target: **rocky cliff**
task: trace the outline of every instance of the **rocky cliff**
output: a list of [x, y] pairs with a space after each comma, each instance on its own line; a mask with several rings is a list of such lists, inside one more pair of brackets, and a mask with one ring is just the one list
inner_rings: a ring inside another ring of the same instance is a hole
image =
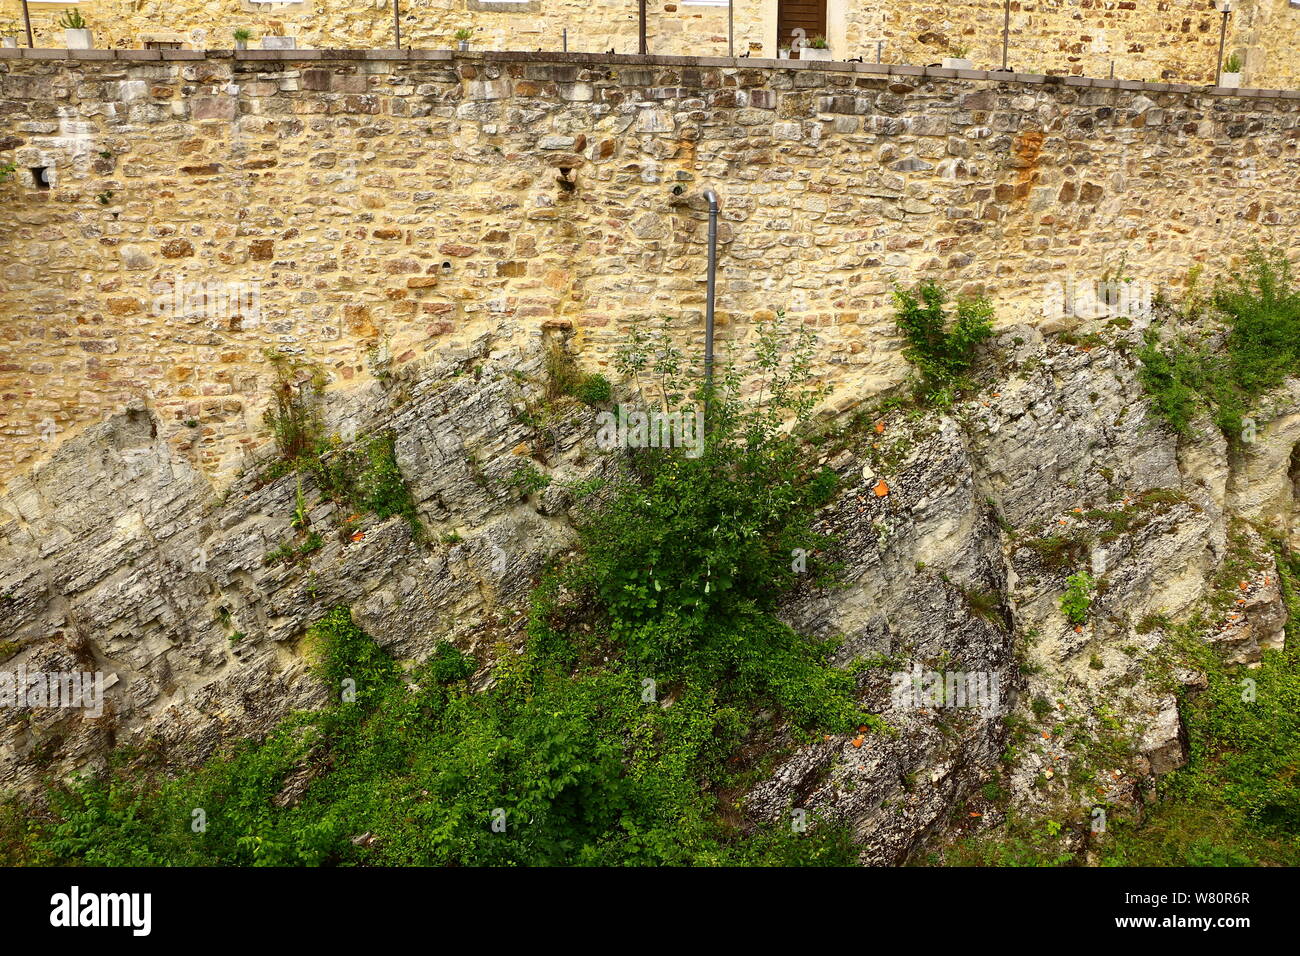
[[[865, 863], [901, 864], [928, 836], [995, 825], [1008, 807], [1141, 804], [1153, 779], [1183, 763], [1185, 743], [1175, 694], [1200, 679], [1170, 652], [1175, 626], [1199, 612], [1207, 623], [1198, 636], [1246, 663], [1281, 641], [1285, 616], [1276, 569], [1260, 530], [1288, 534], [1293, 510], [1292, 451], [1300, 437], [1300, 390], [1281, 395], [1258, 439], [1233, 453], [1208, 421], [1182, 442], [1152, 414], [1135, 376], [1142, 320], [1106, 325], [1081, 340], [1014, 326], [995, 340], [978, 394], [943, 413], [885, 402], [832, 421], [817, 435], [823, 461], [841, 477], [839, 494], [821, 517], [844, 568], [835, 587], [801, 589], [782, 616], [804, 634], [844, 637], [835, 662], [854, 669], [863, 705], [882, 718], [882, 730], [782, 742], [774, 771], [744, 798], [753, 811], [776, 820], [796, 807], [850, 822]], [[0, 642], [4, 670], [104, 672], [106, 707], [98, 718], [68, 709], [4, 709], [0, 734], [0, 787], [37, 800], [43, 778], [101, 767], [115, 747], [152, 748], [178, 767], [200, 761], [223, 741], [263, 735], [290, 711], [321, 706], [328, 693], [310, 673], [301, 644], [307, 626], [328, 608], [347, 604], [359, 624], [399, 660], [423, 659], [443, 640], [475, 654], [478, 686], [491, 680], [492, 660], [520, 640], [529, 591], [545, 562], [571, 545], [581, 505], [566, 488], [611, 466], [610, 453], [596, 451], [594, 410], [577, 402], [557, 403], [541, 421], [543, 356], [495, 347], [486, 336], [463, 351], [330, 399], [327, 424], [340, 436], [391, 432], [395, 457], [427, 533], [417, 537], [406, 520], [360, 516], [307, 553], [276, 561], [277, 548], [294, 540], [295, 509], [304, 502], [312, 528], [334, 527], [332, 506], [308, 481], [256, 467], [221, 492], [158, 437], [151, 409], [140, 404], [62, 445], [49, 463], [13, 483], [0, 502]], [[982, 674], [980, 701], [900, 699], [898, 673]], [[1089, 573], [1091, 604], [1083, 624], [1067, 621], [1060, 600], [1080, 571]], [[952, 818], [996, 780], [1010, 801]], [[558, 480], [521, 486], [515, 478], [524, 467]]]

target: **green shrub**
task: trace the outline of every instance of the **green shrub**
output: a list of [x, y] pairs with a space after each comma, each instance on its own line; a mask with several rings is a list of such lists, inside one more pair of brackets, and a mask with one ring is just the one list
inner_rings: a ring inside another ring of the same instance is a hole
[[1067, 578], [1067, 589], [1060, 602], [1061, 609], [1066, 618], [1071, 624], [1078, 625], [1085, 623], [1092, 601], [1092, 594], [1096, 586], [1094, 579], [1084, 570]]
[[1148, 328], [1139, 357], [1142, 363], [1140, 379], [1159, 415], [1179, 434], [1190, 434], [1189, 425], [1198, 408], [1204, 406], [1222, 432], [1233, 442], [1242, 440], [1245, 419], [1254, 400], [1300, 370], [1300, 292], [1295, 287], [1292, 267], [1282, 251], [1255, 247], [1248, 255], [1245, 269], [1216, 284], [1212, 301], [1227, 325], [1223, 343], [1218, 348], [1190, 343], [1180, 335], [1163, 344], [1156, 330]]
[[986, 299], [958, 299], [952, 317], [944, 308], [949, 296], [938, 283], [926, 279], [914, 292], [898, 288], [893, 291], [897, 323], [907, 342], [902, 354], [916, 367], [920, 377], [917, 394], [931, 403], [941, 406], [951, 404], [957, 392], [968, 384], [965, 376], [974, 363], [974, 347], [992, 334], [993, 309]]
[[553, 343], [546, 352], [547, 397], [553, 399], [563, 395], [573, 397], [589, 405], [603, 405], [612, 398], [612, 387], [610, 382], [599, 374], [583, 372], [577, 365], [573, 357], [561, 346]]
[[548, 487], [551, 483], [551, 477], [542, 473], [533, 463], [528, 462], [518, 465], [506, 480], [507, 485], [521, 498], [525, 498]]

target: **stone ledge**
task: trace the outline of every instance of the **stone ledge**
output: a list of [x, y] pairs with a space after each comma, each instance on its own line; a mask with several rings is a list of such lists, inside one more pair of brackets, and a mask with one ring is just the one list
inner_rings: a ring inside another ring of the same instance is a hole
[[813, 61], [736, 57], [705, 57], [627, 54], [506, 51], [460, 51], [429, 49], [151, 50], [135, 49], [89, 50], [0, 48], [0, 59], [66, 60], [183, 61], [206, 59], [246, 61], [428, 61], [481, 63], [544, 63], [560, 65], [617, 67], [640, 66], [778, 70], [808, 70], [946, 80], [1068, 86], [1074, 88], [1112, 89], [1158, 93], [1203, 94], [1228, 97], [1300, 99], [1300, 91], [1251, 88], [1233, 89], [1216, 86], [1087, 77], [957, 69], [928, 66], [840, 61]]

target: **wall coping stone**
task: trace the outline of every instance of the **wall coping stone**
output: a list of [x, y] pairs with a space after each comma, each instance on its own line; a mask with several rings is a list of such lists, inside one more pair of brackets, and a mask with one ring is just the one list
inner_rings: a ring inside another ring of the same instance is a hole
[[1300, 90], [1245, 88], [1239, 89], [1092, 77], [1017, 73], [1003, 70], [984, 71], [901, 64], [788, 60], [758, 58], [510, 51], [460, 51], [427, 49], [148, 50], [144, 49], [31, 49], [0, 48], [0, 59], [103, 61], [173, 61], [214, 60], [299, 62], [308, 61], [459, 61], [494, 63], [526, 62], [615, 67], [626, 66], [694, 67], [760, 70], [818, 70], [826, 72], [961, 80], [1154, 92], [1192, 93], [1226, 97], [1300, 99]]

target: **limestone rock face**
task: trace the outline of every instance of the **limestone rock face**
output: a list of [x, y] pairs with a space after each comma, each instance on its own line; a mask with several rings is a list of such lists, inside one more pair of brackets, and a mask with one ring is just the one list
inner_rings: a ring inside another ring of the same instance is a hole
[[[1182, 443], [1152, 415], [1135, 378], [1137, 327], [1097, 345], [1073, 347], [1021, 326], [1004, 332], [993, 351], [1003, 363], [972, 398], [943, 413], [892, 411], [824, 446], [823, 463], [841, 476], [840, 493], [820, 517], [843, 571], [835, 588], [798, 588], [781, 611], [792, 627], [821, 638], [841, 636], [836, 662], [852, 669], [873, 727], [807, 741], [777, 730], [781, 759], [745, 799], [751, 812], [779, 821], [795, 810], [851, 822], [865, 863], [899, 864], [996, 780], [1010, 786], [1009, 800], [989, 805], [974, 827], [996, 823], [1005, 808], [1138, 800], [1149, 779], [1186, 761], [1175, 691], [1201, 678], [1165, 664], [1173, 627], [1208, 605], [1208, 640], [1244, 664], [1282, 642], [1286, 615], [1275, 566], [1243, 516], [1290, 524], [1295, 514], [1288, 476], [1300, 397], [1281, 396], [1260, 442], [1237, 461], [1204, 422], [1202, 439]], [[346, 603], [364, 628], [399, 659], [421, 659], [445, 639], [469, 651], [520, 641], [528, 591], [545, 561], [574, 543], [575, 504], [559, 482], [524, 496], [511, 479], [525, 466], [561, 479], [589, 477], [615, 464], [595, 447], [594, 411], [562, 402], [543, 428], [537, 427], [541, 357], [483, 339], [440, 362], [330, 398], [328, 425], [344, 437], [392, 429], [396, 460], [429, 534], [418, 541], [403, 518], [366, 519], [337, 534], [333, 505], [303, 478], [311, 528], [321, 529], [324, 545], [301, 562], [268, 563], [267, 554], [292, 539], [298, 477], [262, 482], [255, 467], [221, 495], [159, 438], [149, 408], [137, 405], [71, 441], [0, 499], [0, 639], [6, 671], [98, 670], [106, 674], [105, 713], [6, 709], [0, 716], [0, 788], [34, 796], [42, 776], [97, 767], [115, 745], [155, 746], [179, 765], [204, 758], [223, 740], [263, 734], [291, 710], [320, 706], [335, 692], [312, 677], [300, 644], [308, 625], [330, 607]], [[1074, 625], [1061, 611], [1068, 578], [1082, 572], [1091, 579], [1086, 620]], [[1228, 554], [1259, 557], [1209, 606]]]
[[[480, 348], [460, 358], [479, 367], [479, 378], [444, 365], [414, 384], [395, 412], [378, 387], [352, 399], [355, 407], [334, 410], [335, 425], [396, 431], [396, 458], [429, 526], [447, 534], [447, 541], [418, 544], [402, 518], [362, 522], [351, 535], [335, 532], [333, 505], [304, 480], [310, 522], [325, 541], [306, 563], [268, 563], [266, 555], [295, 537], [292, 522], [298, 484], [293, 474], [263, 485], [250, 472], [218, 498], [205, 478], [158, 441], [150, 411], [138, 405], [62, 447], [47, 466], [16, 482], [0, 503], [0, 589], [7, 613], [0, 620], [0, 643], [11, 657], [2, 668], [33, 673], [100, 670], [106, 674], [105, 713], [92, 719], [70, 709], [0, 710], [0, 785], [6, 790], [33, 788], [43, 774], [97, 766], [112, 745], [162, 745], [180, 763], [205, 757], [222, 739], [263, 734], [290, 711], [322, 705], [330, 693], [309, 675], [299, 644], [308, 625], [335, 604], [350, 605], [358, 622], [399, 659], [425, 657], [438, 641], [452, 638], [468, 650], [495, 639], [500, 620], [512, 618], [542, 563], [572, 539], [571, 524], [523, 504], [505, 481], [522, 460], [511, 451], [531, 438], [515, 413], [525, 393], [504, 371], [530, 367], [516, 354], [491, 358]], [[589, 412], [579, 411], [554, 429], [571, 447], [578, 432], [594, 433]]]

